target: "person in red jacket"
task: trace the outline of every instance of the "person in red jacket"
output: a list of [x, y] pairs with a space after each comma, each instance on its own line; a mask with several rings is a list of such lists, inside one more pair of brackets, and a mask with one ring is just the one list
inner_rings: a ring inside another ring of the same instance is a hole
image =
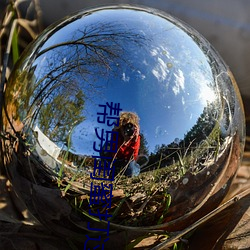
[[[115, 160], [114, 165], [116, 169], [115, 173], [123, 172], [127, 176], [135, 176], [139, 175], [140, 171], [140, 166], [136, 162], [139, 153], [140, 145], [140, 141], [141, 139], [140, 134], [139, 119], [138, 115], [133, 112], [122, 112], [120, 116], [119, 122], [119, 126], [112, 130], [118, 132], [118, 144], [116, 145], [113, 144], [113, 147], [117, 146], [117, 151], [113, 153], [112, 157], [113, 156]], [[116, 141], [116, 138], [113, 138], [113, 141]], [[116, 137], [115, 133], [113, 136]]]

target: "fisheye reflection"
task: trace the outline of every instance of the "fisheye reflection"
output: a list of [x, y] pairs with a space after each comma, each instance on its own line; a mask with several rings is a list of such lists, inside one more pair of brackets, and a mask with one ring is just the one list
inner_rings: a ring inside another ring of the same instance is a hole
[[[100, 172], [105, 178], [103, 188], [112, 178], [113, 184], [113, 200], [107, 210], [112, 215], [112, 224], [126, 226], [155, 226], [180, 216], [176, 211], [189, 212], [198, 202], [181, 206], [195, 191], [185, 192], [184, 187], [187, 183], [194, 186], [192, 190], [202, 190], [202, 197], [212, 193], [209, 189], [204, 190], [204, 186], [213, 186], [216, 178], [221, 178], [222, 168], [226, 168], [233, 157], [240, 158], [240, 150], [232, 150], [242, 148], [244, 138], [243, 117], [241, 103], [232, 74], [207, 42], [194, 31], [169, 16], [140, 9], [115, 7], [97, 9], [92, 12], [78, 14], [49, 29], [38, 38], [23, 55], [11, 77], [5, 92], [5, 114], [3, 121], [6, 134], [18, 139], [19, 143], [15, 153], [26, 163], [16, 170], [11, 163], [8, 171], [15, 173], [21, 171], [22, 177], [27, 173], [32, 173], [31, 183], [58, 188], [71, 206], [77, 205], [78, 211], [85, 220], [93, 220], [91, 216], [85, 213], [89, 211], [90, 191], [91, 186], [101, 185], [101, 179], [95, 178]], [[105, 111], [101, 112], [103, 105], [119, 104], [117, 118]], [[92, 204], [92, 212], [97, 212], [102, 209], [102, 204]], [[172, 203], [169, 211], [164, 210], [171, 199]], [[102, 119], [101, 113], [110, 118], [107, 122]], [[227, 176], [225, 182], [230, 181], [233, 174]], [[172, 215], [164, 220], [168, 214]]]

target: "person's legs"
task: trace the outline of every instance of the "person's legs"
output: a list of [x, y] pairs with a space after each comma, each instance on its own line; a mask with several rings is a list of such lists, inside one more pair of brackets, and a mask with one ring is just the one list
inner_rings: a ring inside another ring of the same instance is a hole
[[138, 164], [134, 161], [130, 162], [125, 172], [125, 176], [131, 177], [138, 176], [140, 173], [140, 165]]

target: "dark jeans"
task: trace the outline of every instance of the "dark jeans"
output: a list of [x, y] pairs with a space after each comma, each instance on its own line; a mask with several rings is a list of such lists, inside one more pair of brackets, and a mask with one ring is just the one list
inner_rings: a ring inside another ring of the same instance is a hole
[[[122, 159], [118, 159], [114, 162], [115, 172], [115, 176], [119, 174], [120, 172], [125, 170], [124, 175], [129, 177], [138, 176], [140, 173], [140, 165], [135, 162], [134, 160], [130, 162], [126, 161]], [[126, 166], [126, 171], [125, 169]]]

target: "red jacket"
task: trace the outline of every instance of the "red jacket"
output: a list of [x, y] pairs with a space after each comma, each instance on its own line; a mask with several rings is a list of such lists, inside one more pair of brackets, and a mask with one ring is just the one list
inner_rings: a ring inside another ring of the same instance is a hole
[[[135, 138], [132, 139], [128, 142], [123, 145], [122, 145], [124, 141], [123, 138], [123, 136], [119, 134], [118, 137], [118, 141], [117, 154], [113, 152], [113, 156], [117, 155], [115, 157], [119, 159], [130, 160], [133, 155], [133, 159], [136, 160], [139, 152], [140, 146], [140, 134], [137, 138], [137, 140], [133, 139]], [[115, 149], [115, 144], [113, 144], [113, 149]], [[116, 136], [115, 134], [114, 136]]]

